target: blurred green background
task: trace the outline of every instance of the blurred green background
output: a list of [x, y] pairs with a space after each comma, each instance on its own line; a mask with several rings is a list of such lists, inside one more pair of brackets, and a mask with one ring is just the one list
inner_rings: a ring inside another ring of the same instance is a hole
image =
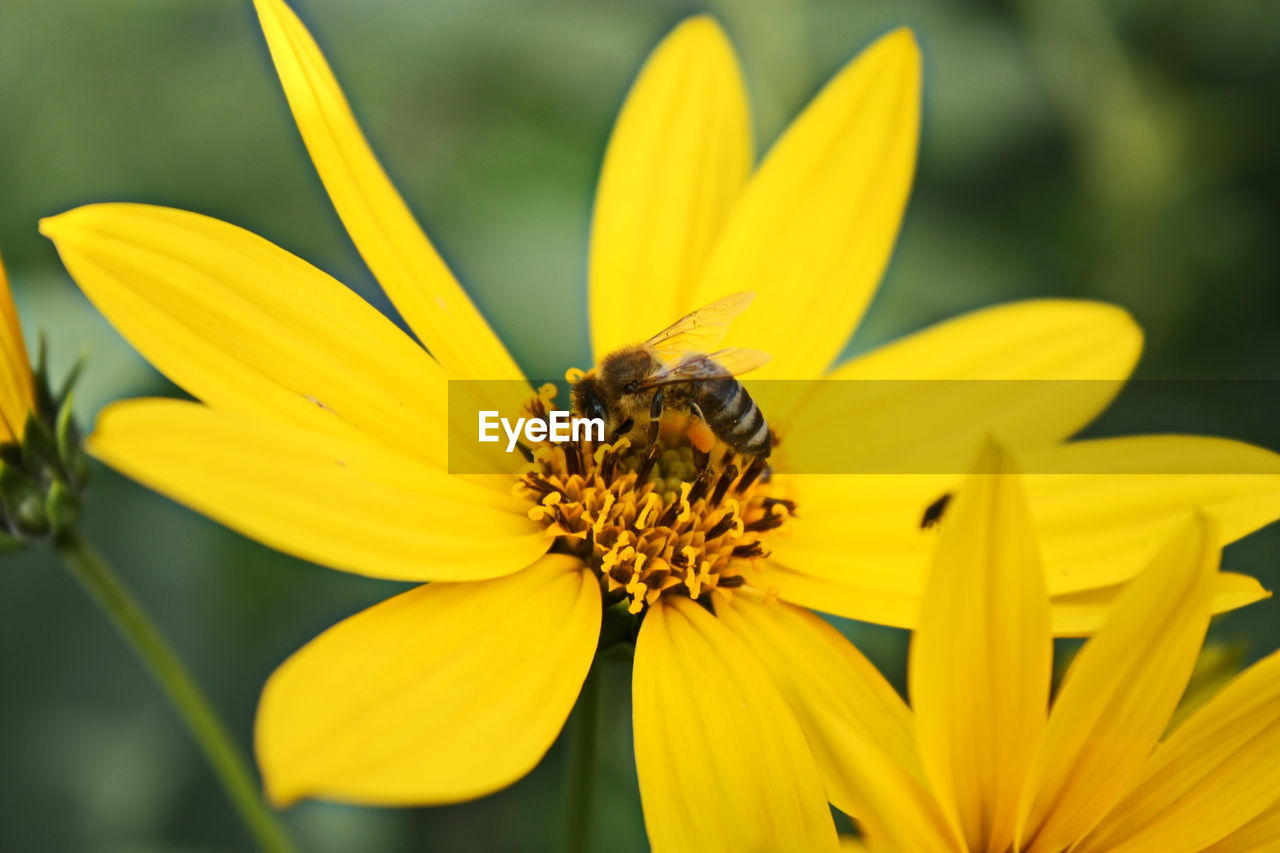
[[[1139, 377], [1274, 379], [1280, 371], [1280, 159], [1280, 21], [1270, 0], [1063, 0], [1011, 3], [725, 0], [700, 4], [590, 0], [298, 0], [391, 173], [477, 301], [532, 376], [587, 362], [584, 266], [593, 183], [616, 108], [647, 50], [684, 14], [710, 10], [724, 22], [744, 60], [762, 149], [824, 79], [876, 35], [899, 23], [916, 28], [926, 56], [925, 124], [917, 183], [895, 260], [855, 348], [861, 349], [962, 310], [1012, 298], [1049, 295], [1108, 299], [1131, 309], [1149, 335]], [[88, 308], [35, 228], [36, 219], [87, 201], [126, 200], [165, 203], [222, 217], [264, 235], [324, 268], [386, 308], [323, 195], [287, 112], [247, 0], [2, 0], [0, 15], [0, 237], [30, 340], [44, 327], [63, 367], [87, 344], [92, 355], [79, 400], [86, 420], [108, 399], [173, 391]], [[18, 851], [231, 851], [249, 846], [224, 798], [158, 692], [63, 569], [41, 550], [0, 563], [0, 849]], [[258, 688], [276, 663], [328, 625], [400, 587], [322, 569], [274, 554], [99, 468], [88, 514], [91, 533], [179, 647], [246, 745]], [[537, 772], [503, 793], [476, 803], [438, 809], [382, 810], [304, 803], [286, 818], [306, 851], [555, 850], [561, 845], [563, 748], [559, 743]], [[609, 669], [599, 839], [617, 853], [645, 849], [629, 743], [626, 666]], [[1219, 620], [1214, 633], [1258, 656], [1280, 645], [1279, 605], [1271, 600]], [[1227, 565], [1280, 585], [1280, 530], [1269, 529], [1228, 550]], [[842, 625], [900, 682], [904, 636], [899, 631]], [[1134, 415], [1108, 422], [1112, 430], [1178, 429]]]

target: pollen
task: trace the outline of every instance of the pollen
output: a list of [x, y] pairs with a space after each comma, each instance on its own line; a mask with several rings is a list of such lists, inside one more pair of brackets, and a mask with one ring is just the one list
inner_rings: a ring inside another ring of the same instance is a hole
[[[553, 550], [577, 555], [598, 575], [606, 601], [626, 601], [628, 611], [637, 615], [664, 595], [686, 595], [695, 600], [706, 600], [716, 589], [727, 594], [749, 582], [753, 567], [769, 554], [768, 539], [784, 533], [796, 504], [775, 492], [765, 460], [735, 455], [725, 447], [706, 454], [694, 447], [684, 432], [665, 432], [656, 458], [624, 436], [614, 443], [544, 442], [531, 448], [532, 457], [515, 486], [516, 494], [531, 501], [530, 518], [545, 525], [557, 538]], [[528, 406], [531, 415], [544, 418], [550, 396], [546, 388]]]

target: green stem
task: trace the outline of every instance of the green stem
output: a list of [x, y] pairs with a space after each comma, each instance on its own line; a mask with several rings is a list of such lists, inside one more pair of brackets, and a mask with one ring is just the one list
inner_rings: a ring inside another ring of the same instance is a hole
[[570, 853], [586, 853], [590, 850], [596, 789], [595, 778], [600, 694], [599, 685], [599, 663], [595, 662], [590, 669], [579, 697], [571, 731], [568, 803], [569, 807], [566, 850]]
[[143, 661], [164, 690], [214, 771], [248, 831], [262, 851], [269, 853], [292, 853], [294, 848], [275, 816], [264, 803], [250, 767], [207, 699], [163, 636], [120, 580], [97, 553], [75, 532], [68, 532], [59, 537], [56, 548], [79, 583], [86, 589]]

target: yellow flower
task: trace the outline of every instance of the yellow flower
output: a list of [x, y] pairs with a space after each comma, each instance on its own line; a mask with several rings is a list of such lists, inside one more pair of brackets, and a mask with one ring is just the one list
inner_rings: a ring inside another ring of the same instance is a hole
[[[533, 469], [517, 483], [447, 473], [446, 379], [521, 379], [521, 371], [457, 284], [370, 151], [325, 60], [296, 16], [279, 0], [256, 4], [289, 104], [322, 180], [354, 243], [423, 346], [320, 270], [245, 230], [189, 212], [141, 205], [89, 205], [41, 223], [85, 293], [143, 355], [202, 403], [156, 400], [119, 403], [102, 414], [90, 448], [117, 469], [263, 543], [334, 568], [393, 580], [432, 581], [343, 621], [295, 654], [267, 682], [259, 712], [256, 745], [270, 794], [280, 804], [308, 796], [377, 804], [446, 803], [483, 795], [517, 780], [540, 760], [562, 726], [588, 671], [602, 628], [602, 605], [641, 616], [634, 665], [635, 748], [648, 833], [655, 849], [828, 849], [836, 843], [822, 788], [839, 785], [830, 701], [862, 701], [842, 687], [808, 679], [807, 649], [839, 636], [816, 616], [764, 602], [780, 597], [891, 625], [913, 625], [934, 533], [919, 530], [920, 511], [953, 485], [947, 477], [790, 477], [717, 465], [699, 479], [681, 448], [658, 463], [665, 490], [640, 483], [623, 448], [542, 447]], [[920, 56], [905, 29], [883, 36], [834, 77], [754, 171], [746, 96], [731, 46], [712, 20], [688, 19], [655, 50], [628, 97], [609, 145], [594, 213], [589, 317], [597, 357], [733, 290], [758, 294], [730, 340], [774, 353], [764, 376], [805, 379], [824, 375], [868, 304], [891, 253], [913, 174], [919, 120]], [[1029, 408], [1014, 392], [938, 411], [940, 447], [968, 458], [984, 433], [1013, 434], [1042, 449], [1038, 470], [1064, 472], [1031, 479], [1059, 632], [1091, 630], [1147, 556], [1149, 540], [1195, 506], [1219, 516], [1225, 543], [1280, 516], [1280, 459], [1254, 447], [1198, 437], [1105, 440], [1055, 447], [1100, 412], [1135, 364], [1141, 335], [1122, 310], [1088, 302], [1032, 301], [981, 311], [920, 333], [835, 369], [838, 378], [1088, 379], [1089, 394]], [[713, 600], [757, 621], [796, 665], [769, 679], [755, 637], [739, 635], [701, 605]], [[1206, 474], [1195, 476], [1074, 476], [1073, 470], [1159, 471], [1171, 456], [1198, 460]], [[1265, 594], [1251, 578], [1223, 577], [1214, 607], [1235, 607]], [[815, 406], [768, 413], [783, 436]], [[1268, 473], [1217, 477], [1211, 471], [1244, 469]]]
[[856, 673], [889, 699], [890, 713], [864, 702], [845, 723], [843, 771], [849, 807], [863, 820], [870, 851], [1026, 851], [1030, 853], [1184, 853], [1273, 850], [1280, 839], [1280, 652], [1240, 674], [1161, 740], [1191, 677], [1209, 621], [1219, 552], [1213, 522], [1200, 513], [1184, 519], [1135, 581], [1120, 596], [1100, 629], [1072, 662], [1050, 709], [1052, 642], [1050, 606], [1027, 497], [1006, 455], [991, 447], [962, 488], [949, 524], [942, 532], [909, 659], [910, 712], [866, 665]]
[[14, 304], [2, 261], [0, 261], [0, 342], [0, 444], [20, 443], [24, 436], [28, 415], [35, 409], [35, 385], [16, 308]]

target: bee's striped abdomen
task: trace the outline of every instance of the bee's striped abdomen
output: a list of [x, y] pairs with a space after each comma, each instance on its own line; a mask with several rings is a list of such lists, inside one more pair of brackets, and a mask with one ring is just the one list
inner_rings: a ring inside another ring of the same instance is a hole
[[739, 453], [766, 458], [771, 453], [771, 435], [767, 424], [759, 408], [742, 385], [731, 375], [701, 383], [696, 393], [696, 401], [708, 425], [719, 438]]

